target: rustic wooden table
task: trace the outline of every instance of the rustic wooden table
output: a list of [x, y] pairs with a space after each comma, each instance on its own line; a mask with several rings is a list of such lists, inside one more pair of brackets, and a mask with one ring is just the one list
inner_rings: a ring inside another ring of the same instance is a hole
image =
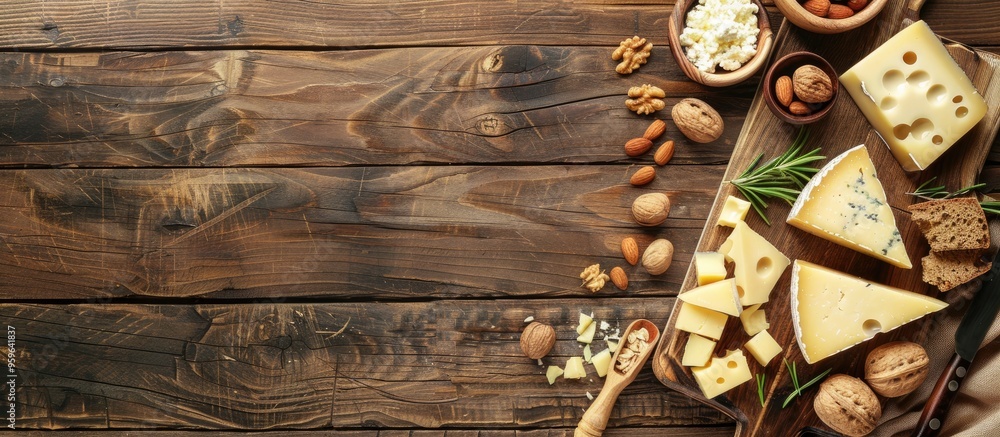
[[[555, 325], [559, 342], [543, 363], [560, 365], [582, 351], [573, 328], [581, 311], [620, 327], [639, 317], [665, 324], [761, 76], [723, 90], [703, 87], [684, 78], [666, 48], [666, 22], [673, 2], [611, 1], [446, 2], [146, 1], [109, 2], [6, 1], [0, 29], [0, 325], [8, 328], [10, 400], [15, 428], [50, 429], [271, 430], [337, 430], [352, 436], [542, 436], [570, 434], [603, 382], [592, 373], [582, 380], [546, 383], [543, 367], [522, 356], [517, 340], [528, 316]], [[684, 97], [698, 97], [714, 105], [726, 119], [723, 138], [705, 146], [685, 141], [671, 123], [666, 135], [679, 143], [674, 159], [647, 188], [631, 187], [627, 177], [653, 157], [627, 158], [622, 145], [666, 113], [638, 117], [624, 108], [625, 90], [646, 82], [666, 88], [669, 105]], [[605, 435], [732, 436], [730, 419], [660, 385], [648, 367], [620, 397]], [[931, 0], [921, 14], [939, 34], [980, 48], [1000, 52], [1000, 3], [965, 0]], [[677, 252], [669, 272], [656, 278], [624, 263], [617, 246], [624, 236], [673, 240]], [[631, 200], [643, 192], [667, 192], [675, 204], [670, 219], [661, 227], [639, 229], [628, 215]], [[625, 36], [647, 36], [657, 46], [649, 63], [628, 77], [616, 74], [610, 52]], [[592, 263], [626, 267], [631, 281], [626, 292], [609, 285], [596, 295], [579, 287], [578, 273]], [[1000, 186], [1000, 145], [995, 144], [982, 178], [993, 190]], [[782, 22], [779, 12], [768, 5], [775, 31]]]

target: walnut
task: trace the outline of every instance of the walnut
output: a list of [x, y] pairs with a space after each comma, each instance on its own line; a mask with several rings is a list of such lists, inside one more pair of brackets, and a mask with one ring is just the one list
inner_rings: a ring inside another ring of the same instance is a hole
[[880, 402], [874, 392], [862, 380], [843, 374], [829, 376], [821, 385], [814, 399], [814, 408], [817, 415], [825, 424], [836, 431], [849, 436], [863, 436], [869, 433], [874, 429], [882, 414]]
[[724, 131], [724, 122], [720, 114], [706, 102], [693, 98], [685, 98], [674, 105], [671, 112], [673, 120], [676, 126], [688, 139], [700, 143], [712, 142], [720, 137]]
[[645, 226], [656, 226], [662, 223], [668, 218], [671, 207], [671, 203], [669, 197], [662, 193], [647, 193], [639, 196], [634, 200], [631, 208], [633, 219], [639, 224]]
[[672, 243], [668, 240], [664, 239], [657, 239], [652, 242], [644, 252], [641, 261], [643, 266], [650, 275], [658, 275], [662, 274], [668, 270], [671, 264], [674, 250]]
[[612, 53], [612, 60], [621, 61], [615, 70], [621, 74], [629, 74], [647, 62], [647, 58], [650, 56], [653, 43], [647, 43], [646, 39], [635, 36], [621, 42], [619, 47]]
[[929, 374], [929, 358], [924, 348], [917, 343], [897, 341], [884, 344], [871, 351], [868, 356], [865, 366], [865, 378], [873, 390], [884, 397], [899, 397], [910, 393], [919, 388]]
[[794, 92], [803, 102], [810, 103], [822, 103], [831, 100], [833, 96], [833, 88], [831, 78], [821, 69], [812, 65], [803, 65], [794, 71], [792, 78]]
[[520, 338], [520, 345], [522, 350], [527, 357], [533, 359], [540, 359], [549, 353], [553, 347], [556, 341], [556, 333], [552, 326], [538, 322], [531, 322], [524, 330]]
[[586, 288], [592, 292], [596, 292], [600, 290], [610, 278], [607, 274], [600, 270], [600, 264], [594, 264], [589, 266], [580, 274], [580, 278], [583, 279], [582, 287]]
[[659, 88], [646, 83], [641, 86], [631, 87], [628, 91], [628, 96], [631, 98], [626, 100], [626, 107], [640, 115], [649, 114], [664, 108], [666, 104], [661, 99], [665, 97], [665, 92]]

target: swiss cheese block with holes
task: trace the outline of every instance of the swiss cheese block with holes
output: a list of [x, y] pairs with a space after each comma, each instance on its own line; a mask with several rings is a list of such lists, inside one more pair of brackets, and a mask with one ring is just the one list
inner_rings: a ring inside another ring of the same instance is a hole
[[752, 379], [747, 360], [745, 356], [741, 350], [734, 350], [721, 357], [712, 357], [708, 366], [692, 368], [692, 373], [696, 381], [706, 398], [710, 399], [728, 391], [737, 386]]
[[906, 171], [919, 171], [925, 169], [954, 144], [984, 117], [987, 107], [984, 99], [925, 22], [919, 21], [904, 29], [840, 76], [841, 83], [888, 146], [896, 159]]
[[946, 307], [945, 302], [920, 294], [872, 282], [802, 260], [793, 262], [790, 297], [793, 326], [797, 342], [804, 359], [811, 364], [819, 361], [867, 340], [880, 332], [887, 332]]
[[745, 222], [741, 221], [736, 224], [734, 230], [720, 248], [720, 253], [722, 253], [735, 264], [734, 273], [738, 295], [742, 306], [748, 306], [763, 303], [768, 301], [770, 293], [786, 268], [790, 264], [790, 260], [762, 236], [754, 232]]
[[824, 167], [820, 169], [802, 190], [793, 205], [786, 220], [788, 224], [819, 237], [887, 262], [895, 266], [908, 269], [912, 267], [890, 206], [871, 160], [864, 145], [859, 145], [830, 160]]

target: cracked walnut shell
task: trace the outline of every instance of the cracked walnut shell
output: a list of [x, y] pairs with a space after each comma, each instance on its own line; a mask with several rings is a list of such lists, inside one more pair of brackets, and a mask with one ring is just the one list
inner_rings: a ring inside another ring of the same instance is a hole
[[641, 86], [636, 86], [629, 89], [627, 94], [629, 98], [625, 102], [628, 109], [635, 112], [640, 115], [649, 114], [662, 109], [665, 107], [665, 102], [661, 99], [666, 97], [665, 91], [655, 86], [648, 84], [644, 84]]
[[647, 62], [647, 58], [650, 56], [653, 45], [652, 43], [647, 43], [646, 39], [636, 36], [628, 38], [621, 42], [619, 47], [612, 53], [612, 60], [621, 61], [616, 68], [616, 72], [623, 74], [629, 74]]

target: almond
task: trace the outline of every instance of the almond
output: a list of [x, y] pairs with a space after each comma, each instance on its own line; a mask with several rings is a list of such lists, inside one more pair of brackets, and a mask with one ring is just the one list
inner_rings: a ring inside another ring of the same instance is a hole
[[634, 138], [625, 143], [625, 151], [627, 155], [631, 157], [635, 157], [643, 154], [647, 152], [652, 146], [652, 141], [646, 138]]
[[646, 130], [643, 136], [643, 138], [653, 141], [660, 137], [665, 132], [666, 128], [666, 123], [663, 121], [658, 119], [653, 121], [649, 127]]
[[795, 100], [788, 106], [789, 112], [795, 115], [808, 115], [811, 111], [807, 105], [801, 101]]
[[639, 260], [639, 249], [637, 243], [635, 239], [631, 237], [627, 237], [621, 241], [621, 246], [622, 254], [627, 262], [632, 265], [636, 265]]
[[856, 13], [861, 10], [868, 5], [869, 0], [848, 0], [846, 5]]
[[829, 7], [827, 18], [832, 19], [841, 19], [848, 18], [854, 15], [854, 11], [850, 7], [838, 4], [834, 4]]
[[626, 290], [628, 286], [628, 279], [626, 274], [624, 270], [620, 267], [615, 266], [611, 271], [609, 275], [614, 285], [621, 290]]
[[828, 14], [831, 8], [831, 4], [829, 0], [808, 0], [802, 5], [804, 9], [813, 14], [820, 17], [827, 17]]
[[655, 168], [651, 166], [645, 166], [640, 168], [636, 173], [631, 176], [630, 183], [634, 186], [642, 186], [648, 184], [654, 180], [655, 176]]
[[674, 153], [674, 140], [668, 140], [659, 147], [656, 151], [654, 155], [654, 161], [657, 165], [662, 166], [667, 164], [671, 159]]
[[793, 102], [793, 83], [791, 78], [786, 75], [778, 78], [775, 84], [774, 90], [777, 99], [783, 106], [787, 107]]

